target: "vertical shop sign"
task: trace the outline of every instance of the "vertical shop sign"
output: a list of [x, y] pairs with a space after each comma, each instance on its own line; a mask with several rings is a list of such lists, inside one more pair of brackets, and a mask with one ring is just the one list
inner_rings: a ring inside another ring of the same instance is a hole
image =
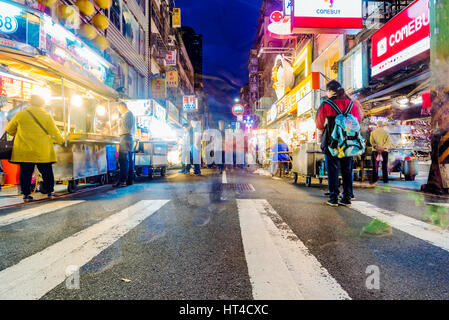
[[166, 65], [169, 66], [176, 66], [177, 62], [177, 50], [168, 51], [168, 52], [166, 56]]
[[152, 97], [156, 99], [165, 99], [166, 97], [166, 80], [164, 75], [162, 74], [156, 74], [152, 77], [151, 81]]
[[179, 75], [177, 69], [173, 67], [172, 67], [168, 69], [166, 73], [166, 84], [168, 88], [177, 88], [179, 84]]
[[198, 101], [196, 97], [197, 96], [184, 96], [183, 99], [183, 109], [186, 111], [196, 111], [198, 108]]
[[179, 8], [174, 8], [174, 12], [172, 18], [172, 24], [173, 28], [180, 28], [181, 26], [181, 9]]

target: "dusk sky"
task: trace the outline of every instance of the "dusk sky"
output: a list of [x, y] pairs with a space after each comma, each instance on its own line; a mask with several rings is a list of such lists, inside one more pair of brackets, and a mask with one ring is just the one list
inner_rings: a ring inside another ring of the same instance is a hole
[[209, 106], [214, 115], [214, 121], [224, 117], [228, 119], [235, 118], [231, 113], [231, 108], [242, 86], [248, 82], [248, 69], [247, 64], [249, 56], [249, 51], [253, 46], [259, 12], [263, 0], [176, 0], [176, 6], [181, 8], [182, 20], [182, 25], [191, 27], [198, 33], [203, 35], [203, 66], [205, 90], [209, 95]]

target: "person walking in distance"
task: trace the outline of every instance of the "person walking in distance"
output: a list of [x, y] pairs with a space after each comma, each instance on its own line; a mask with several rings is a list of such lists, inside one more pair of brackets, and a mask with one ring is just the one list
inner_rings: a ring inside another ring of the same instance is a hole
[[126, 103], [121, 102], [118, 107], [121, 115], [120, 119], [119, 130], [120, 138], [119, 153], [119, 157], [120, 177], [118, 182], [113, 187], [124, 187], [128, 185], [132, 185], [134, 181], [134, 163], [132, 154], [133, 150], [133, 137], [135, 130], [135, 118], [132, 112], [127, 107]]
[[[347, 113], [353, 116], [360, 122], [360, 108], [354, 105], [354, 103], [346, 94], [340, 83], [335, 80], [331, 80], [327, 85], [327, 95], [329, 99], [323, 102], [317, 112], [316, 125], [318, 129], [325, 132], [324, 146], [322, 146], [326, 156], [328, 173], [328, 180], [330, 199], [327, 204], [331, 206], [336, 206], [341, 205], [346, 206], [350, 206], [353, 195], [353, 157], [339, 157], [332, 155], [329, 149], [332, 141], [332, 135], [335, 125], [335, 120], [338, 115]], [[339, 166], [342, 174], [343, 184], [343, 198], [338, 202], [339, 190]]]
[[379, 162], [382, 162], [383, 183], [389, 183], [388, 170], [388, 152], [387, 150], [390, 145], [390, 136], [388, 132], [384, 129], [384, 125], [382, 121], [377, 121], [377, 128], [371, 133], [370, 138], [370, 143], [373, 148], [372, 157], [373, 168], [372, 179], [372, 184], [377, 183], [378, 179], [378, 174]]
[[[225, 123], [223, 120], [219, 120], [218, 123], [218, 129], [220, 133], [221, 137], [221, 145], [220, 143], [221, 150], [219, 150], [215, 151], [219, 154], [218, 158], [219, 163], [218, 166], [220, 174], [223, 172], [225, 164], [225, 148], [226, 140], [225, 127]], [[221, 156], [221, 160], [220, 162], [220, 158]]]
[[181, 160], [182, 168], [180, 172], [180, 173], [185, 174], [191, 173], [190, 172], [191, 165], [190, 148], [189, 129], [189, 125], [186, 123], [183, 124], [183, 130], [182, 128], [183, 135], [181, 141]]
[[190, 144], [191, 156], [193, 160], [194, 168], [194, 176], [201, 176], [201, 159], [202, 149], [201, 140], [202, 136], [201, 131], [201, 124], [197, 117], [195, 117], [191, 120], [190, 139]]
[[16, 114], [8, 124], [6, 129], [7, 133], [15, 137], [11, 158], [10, 162], [20, 164], [20, 184], [24, 202], [29, 202], [33, 200], [31, 196], [31, 183], [32, 175], [36, 166], [42, 175], [43, 181], [41, 192], [47, 194], [50, 199], [57, 196], [54, 192], [54, 178], [52, 164], [58, 161], [54, 147], [54, 142], [61, 145], [65, 142], [63, 137], [57, 127], [52, 116], [44, 110], [46, 102], [43, 98], [37, 95], [32, 95], [30, 102], [31, 106]]

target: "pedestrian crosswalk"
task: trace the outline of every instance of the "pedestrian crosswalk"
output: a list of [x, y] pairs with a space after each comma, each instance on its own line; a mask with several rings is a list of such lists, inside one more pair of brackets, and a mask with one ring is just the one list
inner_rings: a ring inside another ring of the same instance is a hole
[[143, 200], [73, 235], [21, 261], [17, 264], [4, 270], [0, 271], [0, 300], [5, 299], [15, 300], [20, 299], [39, 299], [48, 292], [66, 279], [66, 271], [70, 266], [81, 267], [141, 222], [153, 214], [170, 200]]
[[349, 295], [308, 250], [307, 248], [266, 200], [242, 200], [237, 200], [242, 237], [249, 274], [253, 288], [253, 298], [263, 300], [275, 300], [280, 299], [284, 300], [323, 299], [349, 299]]
[[85, 200], [75, 200], [71, 201], [63, 201], [53, 202], [45, 204], [22, 210], [9, 214], [0, 217], [0, 227], [6, 226], [15, 223], [27, 220], [36, 217], [59, 210], [74, 205], [81, 204]]
[[[242, 242], [253, 298], [259, 300], [352, 299], [347, 290], [318, 260], [273, 207], [267, 199], [237, 199], [229, 198], [224, 201], [235, 203], [236, 207]], [[22, 260], [16, 264], [0, 271], [0, 299], [39, 299], [66, 280], [68, 268], [80, 268], [91, 260], [145, 220], [165, 206], [171, 200], [141, 200], [76, 233]], [[354, 201], [351, 209], [342, 208], [372, 218], [376, 218], [389, 224], [394, 228], [449, 252], [449, 232], [419, 220], [392, 211], [379, 208], [366, 201]], [[82, 199], [77, 201], [60, 201], [41, 205], [0, 216], [0, 229], [9, 225], [55, 212], [84, 202]], [[224, 173], [222, 180], [227, 179]]]

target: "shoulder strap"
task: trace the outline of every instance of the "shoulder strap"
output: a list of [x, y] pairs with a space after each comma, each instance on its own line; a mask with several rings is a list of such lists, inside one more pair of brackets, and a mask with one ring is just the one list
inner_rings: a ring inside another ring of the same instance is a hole
[[344, 114], [345, 116], [349, 115], [352, 110], [354, 105], [353, 101], [351, 101], [346, 110]]
[[47, 131], [38, 120], [30, 110], [26, 110], [34, 120], [44, 132], [48, 135], [48, 132]]
[[342, 114], [342, 112], [339, 107], [335, 104], [335, 102], [330, 99], [326, 100], [325, 102], [328, 104], [336, 111], [338, 115]]

